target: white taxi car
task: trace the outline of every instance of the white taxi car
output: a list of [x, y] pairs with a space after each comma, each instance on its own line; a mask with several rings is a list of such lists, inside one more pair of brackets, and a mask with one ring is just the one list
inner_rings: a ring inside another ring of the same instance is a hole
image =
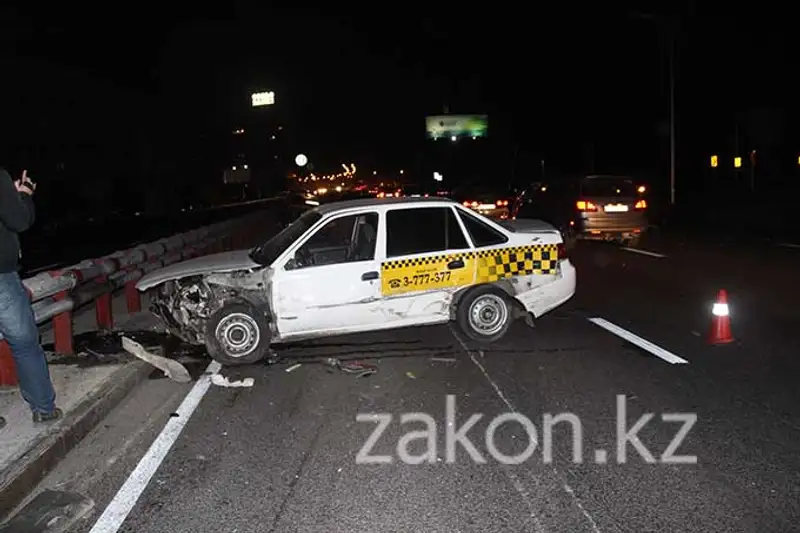
[[576, 272], [565, 253], [561, 234], [547, 223], [529, 220], [497, 223], [450, 200], [438, 198], [355, 199], [323, 205], [308, 211], [260, 247], [185, 260], [145, 275], [136, 285], [140, 291], [154, 289], [151, 309], [162, 318], [171, 332], [190, 343], [206, 346], [211, 357], [225, 365], [254, 363], [270, 353], [270, 345], [315, 337], [441, 323], [455, 321], [464, 334], [475, 341], [494, 342], [505, 335], [514, 317], [538, 317], [567, 301], [575, 294]]

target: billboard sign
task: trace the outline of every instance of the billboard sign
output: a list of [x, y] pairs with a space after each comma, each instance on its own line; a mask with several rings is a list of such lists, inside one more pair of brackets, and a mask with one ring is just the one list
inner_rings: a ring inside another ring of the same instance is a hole
[[272, 91], [265, 92], [252, 93], [251, 97], [252, 107], [266, 106], [275, 104], [275, 93]]
[[432, 139], [447, 138], [459, 138], [468, 137], [472, 138], [487, 137], [488, 133], [488, 115], [438, 115], [426, 117], [426, 130], [428, 138]]
[[223, 174], [223, 181], [225, 184], [248, 183], [250, 180], [250, 170], [247, 164], [240, 166], [233, 166], [230, 168], [225, 170]]

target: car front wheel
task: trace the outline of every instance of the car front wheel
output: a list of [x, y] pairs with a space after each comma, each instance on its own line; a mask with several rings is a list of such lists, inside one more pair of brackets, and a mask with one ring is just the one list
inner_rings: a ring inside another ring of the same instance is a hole
[[504, 337], [511, 325], [513, 317], [512, 305], [507, 294], [500, 289], [489, 285], [480, 285], [468, 291], [459, 301], [456, 313], [457, 322], [463, 333], [473, 340], [485, 343], [491, 343], [499, 340]]
[[210, 356], [224, 366], [229, 366], [251, 364], [262, 360], [269, 352], [270, 333], [266, 317], [254, 306], [247, 302], [229, 302], [212, 314], [206, 324], [205, 333], [205, 344]]

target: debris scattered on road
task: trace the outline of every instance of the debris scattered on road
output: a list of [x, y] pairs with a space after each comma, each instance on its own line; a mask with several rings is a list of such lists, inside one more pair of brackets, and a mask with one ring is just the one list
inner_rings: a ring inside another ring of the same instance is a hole
[[406, 371], [406, 376], [411, 379], [417, 379], [414, 373], [413, 373], [409, 371], [407, 373]]
[[457, 358], [441, 357], [432, 357], [431, 356], [430, 361], [435, 362], [442, 362], [453, 363], [457, 362]]
[[286, 370], [284, 371], [288, 373], [293, 371], [302, 366], [300, 363], [297, 363], [285, 369]]
[[187, 383], [192, 381], [191, 375], [185, 367], [180, 363], [174, 360], [164, 357], [156, 355], [148, 351], [140, 344], [127, 337], [123, 336], [121, 339], [122, 343], [122, 348], [136, 357], [143, 360], [148, 363], [161, 370], [172, 380], [182, 383]]
[[251, 376], [242, 380], [232, 381], [218, 373], [212, 375], [211, 380], [213, 384], [218, 386], [235, 388], [242, 387], [252, 387], [254, 384], [254, 380]]
[[330, 357], [324, 359], [322, 363], [333, 368], [335, 368], [349, 374], [356, 375], [359, 377], [366, 377], [375, 374], [378, 368], [374, 365], [359, 361], [342, 361], [337, 358]]

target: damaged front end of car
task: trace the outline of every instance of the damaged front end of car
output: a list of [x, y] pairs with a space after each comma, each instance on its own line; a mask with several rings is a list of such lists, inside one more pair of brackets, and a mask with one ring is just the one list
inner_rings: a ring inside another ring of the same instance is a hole
[[216, 313], [233, 302], [247, 302], [262, 313], [269, 323], [269, 307], [262, 277], [263, 273], [241, 272], [227, 272], [202, 275], [197, 275], [168, 281], [160, 285], [151, 297], [150, 310], [163, 321], [169, 333], [178, 337], [189, 344], [202, 345], [207, 342], [208, 326], [209, 322]]

